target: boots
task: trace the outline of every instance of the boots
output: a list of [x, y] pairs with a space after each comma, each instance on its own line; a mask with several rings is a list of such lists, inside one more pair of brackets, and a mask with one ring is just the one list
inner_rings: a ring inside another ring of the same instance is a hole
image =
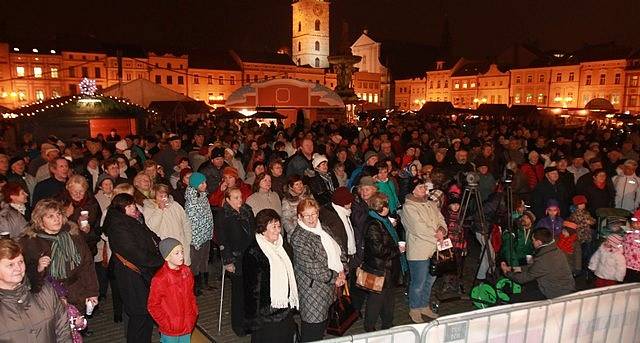
[[413, 322], [417, 324], [424, 323], [424, 321], [422, 317], [421, 309], [410, 309], [409, 314], [409, 316]]
[[428, 306], [417, 310], [419, 310], [420, 314], [424, 315], [432, 319], [436, 319], [440, 316], [438, 314], [434, 313], [430, 307]]
[[202, 278], [202, 274], [198, 274], [194, 276], [194, 292], [195, 296], [199, 296], [202, 295], [201, 283], [203, 276]]
[[216, 287], [214, 286], [209, 285], [209, 274], [210, 273], [207, 272], [203, 273], [203, 280], [202, 289], [207, 291], [211, 291], [216, 289]]

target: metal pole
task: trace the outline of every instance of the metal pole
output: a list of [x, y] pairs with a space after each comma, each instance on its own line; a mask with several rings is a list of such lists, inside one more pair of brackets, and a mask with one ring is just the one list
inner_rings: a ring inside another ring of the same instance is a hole
[[225, 273], [225, 267], [223, 262], [222, 265], [222, 279], [221, 284], [220, 301], [219, 308], [218, 329], [218, 333], [222, 332], [221, 331], [222, 310], [223, 310], [224, 289]]

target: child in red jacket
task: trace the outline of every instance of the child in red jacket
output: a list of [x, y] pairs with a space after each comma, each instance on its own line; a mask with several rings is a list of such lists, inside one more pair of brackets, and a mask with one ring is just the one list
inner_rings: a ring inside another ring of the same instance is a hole
[[198, 314], [198, 310], [195, 296], [193, 292], [194, 279], [190, 268], [184, 264], [183, 248], [180, 242], [173, 238], [166, 238], [159, 243], [159, 250], [165, 260], [164, 264], [152, 279], [148, 303], [148, 311], [158, 325], [161, 336], [160, 342], [164, 343], [185, 342], [190, 342], [191, 334], [195, 326]]

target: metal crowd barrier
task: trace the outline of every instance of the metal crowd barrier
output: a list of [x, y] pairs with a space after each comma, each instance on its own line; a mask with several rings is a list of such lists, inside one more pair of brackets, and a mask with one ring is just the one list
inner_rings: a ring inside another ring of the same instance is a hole
[[526, 343], [573, 342], [597, 342], [640, 343], [640, 284], [634, 283], [587, 291], [545, 301], [509, 305], [446, 316], [428, 323], [408, 326], [400, 326], [385, 330], [324, 340], [321, 342], [334, 343], [352, 342], [357, 343], [436, 343], [463, 342], [467, 343], [486, 342], [522, 342]]
[[473, 312], [456, 316], [449, 316], [431, 322], [422, 330], [421, 343], [442, 342], [523, 342], [528, 343], [541, 342], [624, 342], [637, 343], [640, 339], [640, 283], [612, 287], [607, 289], [569, 295], [564, 297], [538, 302], [519, 304]]
[[378, 331], [355, 335], [345, 336], [320, 341], [326, 343], [342, 343], [346, 342], [361, 343], [368, 343], [375, 339], [384, 339], [383, 342], [394, 343], [410, 343], [412, 342], [419, 343], [420, 339], [420, 334], [418, 330], [411, 326], [401, 326], [397, 327], [394, 327], [390, 329]]

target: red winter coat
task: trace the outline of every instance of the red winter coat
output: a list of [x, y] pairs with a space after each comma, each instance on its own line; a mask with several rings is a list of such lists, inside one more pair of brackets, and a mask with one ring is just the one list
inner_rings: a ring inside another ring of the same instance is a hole
[[[213, 193], [211, 193], [209, 197], [209, 201], [210, 205], [217, 207], [222, 207], [222, 205], [224, 198], [225, 191], [222, 191], [220, 186], [218, 186]], [[253, 193], [250, 185], [247, 184], [239, 180], [236, 180], [236, 184], [235, 186], [239, 188], [241, 192], [243, 203], [246, 202], [247, 198]]]
[[529, 185], [529, 189], [533, 190], [538, 182], [542, 181], [544, 177], [544, 167], [542, 164], [538, 163], [535, 165], [530, 164], [529, 162], [524, 162], [519, 168], [526, 177], [528, 185]]
[[190, 334], [194, 329], [198, 315], [198, 309], [195, 296], [193, 292], [194, 282], [193, 276], [189, 267], [184, 265], [180, 266], [178, 270], [171, 270], [166, 262], [152, 279], [148, 302], [148, 311], [158, 325], [160, 333], [170, 336], [178, 336]]

